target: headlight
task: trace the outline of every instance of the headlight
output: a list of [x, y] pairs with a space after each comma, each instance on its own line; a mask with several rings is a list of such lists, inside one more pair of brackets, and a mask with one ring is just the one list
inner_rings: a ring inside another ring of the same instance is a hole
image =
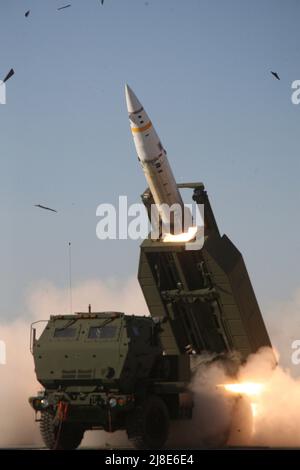
[[110, 398], [109, 400], [109, 404], [111, 408], [115, 407], [117, 404], [117, 400], [114, 398]]
[[44, 398], [44, 400], [43, 398], [40, 402], [42, 408], [46, 408], [50, 405], [49, 404], [48, 400]]
[[49, 403], [47, 399], [46, 398], [32, 397], [28, 400], [35, 411], [42, 411], [49, 407]]

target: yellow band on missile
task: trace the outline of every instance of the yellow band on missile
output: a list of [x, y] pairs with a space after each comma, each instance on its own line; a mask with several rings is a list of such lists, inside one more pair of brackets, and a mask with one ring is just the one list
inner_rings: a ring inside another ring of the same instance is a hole
[[150, 120], [145, 126], [141, 127], [131, 127], [131, 131], [134, 133], [138, 133], [143, 132], [147, 130], [152, 127], [152, 124]]

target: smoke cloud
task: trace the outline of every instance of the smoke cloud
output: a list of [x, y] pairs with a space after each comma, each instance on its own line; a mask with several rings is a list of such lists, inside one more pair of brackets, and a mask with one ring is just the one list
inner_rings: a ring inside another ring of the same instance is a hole
[[[254, 434], [249, 437], [247, 420], [243, 418], [233, 425], [229, 441], [231, 445], [280, 446], [300, 446], [300, 406], [300, 378], [295, 378], [298, 369], [291, 364], [291, 342], [297, 338], [294, 332], [298, 330], [300, 303], [300, 289], [292, 299], [275, 307], [266, 315], [268, 329], [272, 340], [277, 348], [280, 365], [274, 369], [269, 349], [264, 349], [249, 357], [247, 363], [240, 368], [237, 379], [241, 382], [255, 382], [264, 384], [263, 392], [251, 399], [255, 404]], [[0, 365], [0, 447], [42, 446], [37, 422], [34, 422], [34, 413], [27, 401], [29, 396], [35, 394], [41, 387], [35, 379], [33, 360], [29, 350], [29, 338], [30, 322], [42, 319], [47, 320], [50, 314], [69, 313], [69, 293], [64, 289], [60, 289], [47, 282], [40, 282], [28, 292], [26, 316], [7, 324], [0, 324], [0, 339], [6, 343], [7, 365]], [[235, 401], [228, 400], [218, 386], [232, 381], [220, 363], [215, 362], [208, 366], [201, 363], [191, 384], [195, 397], [194, 417], [191, 422], [178, 422], [172, 425], [171, 437], [168, 443], [169, 447], [195, 447], [221, 444], [223, 437], [227, 439], [226, 430], [231, 420]], [[75, 286], [73, 290], [73, 311], [87, 311], [88, 304], [92, 304], [93, 311], [115, 310], [135, 314], [148, 314], [148, 310], [136, 279], [131, 279], [125, 282], [91, 280]], [[130, 446], [124, 431], [111, 434], [102, 432], [87, 433], [82, 445], [102, 448], [114, 446], [120, 448]], [[247, 401], [237, 403], [247, 410]]]
[[300, 397], [300, 378], [294, 378], [289, 369], [279, 366], [273, 369], [271, 363], [268, 359], [268, 351], [263, 350], [257, 354], [250, 357], [248, 363], [240, 371], [240, 380], [245, 381], [255, 381], [264, 384], [263, 392], [255, 398], [257, 409], [257, 414], [255, 418], [255, 433], [252, 440], [253, 445], [272, 446], [300, 446], [300, 436], [299, 432], [300, 422], [300, 409], [299, 405]]
[[[234, 383], [232, 377], [228, 376], [222, 363], [213, 362], [209, 365], [205, 364], [200, 365], [190, 387], [194, 393], [195, 404], [192, 422], [175, 423], [169, 443], [170, 447], [174, 447], [196, 448], [200, 446], [218, 447], [224, 443], [224, 439], [228, 437], [227, 443], [232, 446], [254, 446], [287, 447], [300, 446], [300, 436], [299, 432], [300, 422], [300, 379], [293, 378], [289, 370], [280, 366], [274, 367], [274, 358], [272, 350], [268, 348], [263, 348], [255, 354], [250, 355], [245, 365], [240, 367], [236, 382], [262, 384], [262, 391], [258, 395], [241, 397], [233, 394], [224, 395], [222, 384]], [[255, 413], [254, 420], [252, 416], [253, 410]], [[231, 431], [226, 433], [230, 427]]]
[[8, 325], [0, 325], [0, 337], [5, 342], [6, 348], [6, 365], [0, 365], [0, 447], [14, 446], [14, 447], [35, 445], [40, 443], [38, 428], [34, 422], [34, 413], [28, 403], [28, 397], [36, 391], [41, 388], [36, 381], [34, 375], [34, 364], [29, 349], [29, 322], [22, 320], [18, 320]]

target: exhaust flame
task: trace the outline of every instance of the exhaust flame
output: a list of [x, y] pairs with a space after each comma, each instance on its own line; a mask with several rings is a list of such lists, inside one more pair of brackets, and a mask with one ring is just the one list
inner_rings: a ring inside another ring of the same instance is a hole
[[260, 383], [248, 382], [244, 382], [244, 383], [222, 384], [221, 386], [225, 388], [225, 390], [230, 392], [249, 396], [249, 397], [253, 396], [257, 396], [261, 394], [264, 388], [264, 385]]
[[163, 242], [188, 242], [190, 241], [196, 236], [198, 228], [197, 226], [191, 226], [193, 227], [189, 227], [187, 232], [180, 233], [175, 235], [170, 233], [165, 234], [163, 238]]

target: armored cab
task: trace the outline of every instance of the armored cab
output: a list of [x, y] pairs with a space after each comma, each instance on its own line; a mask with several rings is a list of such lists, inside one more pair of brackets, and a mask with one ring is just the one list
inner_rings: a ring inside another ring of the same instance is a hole
[[148, 378], [162, 352], [161, 342], [157, 330], [157, 326], [152, 319], [144, 317], [136, 317], [116, 312], [104, 312], [100, 313], [78, 313], [74, 315], [60, 315], [52, 316], [41, 336], [38, 340], [34, 339], [33, 346], [37, 378], [46, 389], [53, 389], [64, 386], [67, 390], [75, 386], [88, 387], [116, 388], [121, 392], [133, 392], [137, 384], [141, 381]]

